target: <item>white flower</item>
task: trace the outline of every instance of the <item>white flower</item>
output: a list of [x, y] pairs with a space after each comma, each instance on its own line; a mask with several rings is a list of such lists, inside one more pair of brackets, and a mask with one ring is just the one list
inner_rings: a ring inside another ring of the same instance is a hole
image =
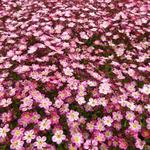
[[41, 137], [39, 135], [36, 139], [36, 142], [34, 142], [34, 146], [38, 148], [36, 149], [40, 149], [40, 150], [44, 148], [45, 146], [46, 148], [46, 144], [47, 145], [45, 141], [46, 141], [46, 137], [45, 136]]
[[98, 104], [96, 99], [90, 98], [88, 104], [89, 105], [93, 107], [97, 106], [97, 104]]
[[145, 85], [141, 88], [143, 89], [140, 89], [140, 93], [141, 92], [145, 94], [148, 95], [150, 94], [150, 84], [143, 84]]
[[24, 134], [24, 135], [23, 139], [26, 140], [27, 143], [31, 143], [32, 140], [35, 139], [35, 135], [33, 130], [29, 130], [31, 131], [26, 131]]
[[96, 82], [88, 80], [88, 85], [92, 87], [94, 87], [98, 84]]
[[64, 135], [62, 130], [57, 130], [52, 138], [52, 141], [57, 143], [58, 144], [62, 143], [63, 140], [65, 140], [66, 136]]
[[7, 136], [7, 132], [9, 132], [10, 131], [9, 126], [7, 123], [3, 128], [0, 128], [0, 137], [5, 138]]
[[34, 53], [37, 49], [37, 47], [33, 46], [31, 46], [28, 51], [29, 55], [30, 54]]
[[75, 98], [77, 99], [76, 100], [80, 106], [81, 105], [84, 104], [86, 102], [84, 97], [83, 96], [79, 96]]
[[109, 26], [109, 22], [105, 21], [104, 21], [101, 26], [104, 28], [107, 28]]
[[66, 68], [63, 69], [63, 70], [65, 74], [65, 75], [70, 76], [74, 75], [73, 74], [73, 69], [72, 69], [68, 67]]
[[39, 124], [40, 130], [46, 130], [50, 129], [51, 123], [52, 122], [48, 119], [43, 119]]

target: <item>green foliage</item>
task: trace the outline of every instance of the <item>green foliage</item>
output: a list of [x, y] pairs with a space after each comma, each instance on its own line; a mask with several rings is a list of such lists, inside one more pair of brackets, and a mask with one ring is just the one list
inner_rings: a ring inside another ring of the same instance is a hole
[[58, 144], [56, 148], [58, 149], [56, 150], [68, 150], [68, 148], [67, 143], [63, 143], [59, 145]]
[[127, 127], [128, 125], [128, 121], [125, 119], [122, 120], [122, 125], [123, 129]]
[[146, 145], [150, 145], [150, 139], [145, 139], [145, 142], [148, 144]]
[[11, 78], [16, 81], [21, 80], [21, 77], [15, 72], [11, 72], [10, 75]]
[[37, 109], [38, 115], [39, 113], [42, 117], [46, 114], [45, 113], [43, 108], [37, 108]]
[[47, 143], [51, 143], [53, 141], [51, 140], [53, 135], [52, 132], [53, 131], [48, 131], [46, 134], [47, 139], [46, 140]]
[[16, 99], [13, 101], [12, 107], [14, 111], [15, 116], [18, 118], [20, 118], [21, 114], [20, 109], [19, 111], [20, 101]]
[[137, 86], [138, 88], [142, 88], [144, 84], [144, 82], [142, 81], [137, 81], [136, 84], [137, 82]]

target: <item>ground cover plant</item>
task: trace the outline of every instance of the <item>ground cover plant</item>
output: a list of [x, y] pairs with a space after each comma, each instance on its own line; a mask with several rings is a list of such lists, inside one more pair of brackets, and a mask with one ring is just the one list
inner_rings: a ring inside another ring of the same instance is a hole
[[150, 0], [1, 0], [0, 3], [0, 150], [139, 150], [150, 149], [150, 52], [149, 48], [150, 42], [149, 38], [150, 24]]

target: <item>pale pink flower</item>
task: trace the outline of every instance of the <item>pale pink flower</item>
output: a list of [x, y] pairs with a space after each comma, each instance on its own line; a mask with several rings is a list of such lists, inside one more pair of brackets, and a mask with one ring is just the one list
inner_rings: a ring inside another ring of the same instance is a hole
[[72, 69], [68, 67], [64, 68], [63, 70], [65, 74], [65, 75], [70, 76], [74, 75], [73, 74], [73, 69]]
[[102, 97], [103, 98], [99, 98], [98, 101], [98, 105], [103, 105], [101, 106], [106, 107], [108, 103], [108, 100], [106, 98]]
[[23, 136], [24, 132], [25, 129], [23, 128], [17, 127], [11, 131], [11, 133], [13, 136], [13, 137], [17, 138], [21, 138]]
[[7, 123], [3, 128], [0, 128], [0, 137], [5, 138], [6, 137], [8, 132], [10, 131], [9, 126]]
[[88, 103], [87, 104], [93, 107], [97, 106], [98, 104], [97, 99], [90, 98]]
[[71, 141], [78, 147], [80, 147], [83, 142], [84, 142], [83, 137], [81, 133], [76, 133], [72, 135]]
[[79, 105], [85, 104], [86, 102], [84, 97], [82, 96], [78, 96], [76, 97], [76, 101], [77, 101]]
[[63, 142], [66, 138], [66, 136], [64, 135], [62, 130], [57, 130], [54, 134], [52, 138], [52, 141], [57, 143], [58, 144], [62, 143], [62, 140]]
[[122, 114], [120, 113], [122, 112], [113, 112], [113, 119], [117, 121], [121, 121], [123, 118]]
[[9, 99], [2, 99], [0, 102], [0, 106], [6, 107], [10, 105], [12, 102], [11, 98], [7, 98]]
[[103, 122], [100, 118], [96, 123], [95, 128], [96, 130], [100, 131], [104, 131], [105, 129]]
[[96, 133], [95, 137], [98, 142], [100, 142], [100, 143], [105, 141], [106, 139], [104, 134], [99, 132], [97, 133]]
[[108, 129], [105, 133], [105, 137], [108, 139], [110, 139], [113, 135], [114, 134], [110, 131]]
[[42, 108], [49, 109], [49, 108], [52, 104], [52, 103], [48, 98], [44, 98], [40, 101], [39, 102], [39, 106]]
[[80, 36], [82, 39], [86, 39], [87, 40], [89, 38], [85, 32], [80, 32]]
[[107, 83], [101, 83], [99, 87], [99, 93], [106, 94], [104, 95], [111, 93], [112, 92], [111, 89], [111, 84]]
[[35, 139], [36, 135], [35, 137], [34, 130], [28, 130], [30, 131], [25, 131], [23, 139], [28, 143], [31, 143], [32, 140]]
[[40, 122], [39, 123], [40, 130], [46, 130], [50, 129], [51, 124], [51, 120], [46, 118], [44, 119]]
[[38, 149], [42, 149], [46, 147], [47, 143], [46, 142], [46, 137], [45, 136], [39, 137], [41, 136], [37, 136], [36, 139], [35, 143], [34, 141], [34, 146]]
[[36, 46], [32, 46], [30, 47], [29, 48], [28, 53], [31, 54], [35, 52], [36, 50], [37, 52], [37, 47]]
[[109, 26], [109, 22], [105, 21], [100, 25], [104, 28], [107, 28]]
[[129, 126], [130, 124], [129, 128], [134, 131], [137, 132], [139, 132], [141, 130], [141, 126], [138, 121], [134, 120], [133, 122], [129, 122]]
[[135, 115], [134, 112], [130, 111], [127, 111], [126, 114], [126, 116], [125, 116], [127, 120], [132, 121], [135, 119]]
[[79, 113], [77, 111], [71, 110], [67, 115], [68, 120], [72, 122], [75, 121], [77, 121], [79, 118]]
[[23, 149], [24, 141], [23, 141], [20, 139], [11, 139], [11, 143], [10, 148], [12, 149], [19, 150]]
[[149, 95], [150, 93], [150, 84], [144, 84], [144, 86], [140, 89], [140, 93], [141, 92], [144, 94]]
[[104, 116], [103, 119], [104, 126], [105, 125], [110, 127], [112, 125], [113, 121], [113, 119], [109, 116]]
[[[94, 122], [90, 122], [86, 124], [87, 131], [88, 129], [91, 133], [93, 131], [95, 126], [94, 127]], [[97, 130], [99, 127], [96, 127]], [[100, 127], [100, 129], [101, 129], [101, 128]]]
[[140, 140], [142, 139], [137, 139], [135, 143], [135, 147], [138, 149], [143, 150], [144, 147], [146, 143], [145, 142], [145, 141]]

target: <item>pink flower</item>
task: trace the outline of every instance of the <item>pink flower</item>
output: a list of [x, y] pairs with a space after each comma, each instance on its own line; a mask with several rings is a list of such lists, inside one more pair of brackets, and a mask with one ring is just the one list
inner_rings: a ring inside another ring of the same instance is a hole
[[137, 139], [135, 143], [135, 147], [141, 150], [143, 150], [144, 147], [146, 143], [144, 143], [146, 142], [139, 139]]
[[100, 119], [96, 122], [95, 129], [99, 131], [104, 131], [105, 129], [103, 121]]
[[49, 109], [49, 108], [52, 104], [52, 103], [48, 98], [44, 98], [39, 102], [39, 106], [42, 108]]
[[[89, 130], [91, 133], [94, 129], [94, 122], [91, 122], [87, 123], [86, 127], [88, 131]], [[97, 124], [95, 128], [98, 129], [99, 129], [98, 125]], [[100, 129], [101, 129], [101, 128], [100, 127]]]
[[31, 115], [31, 119], [30, 117], [31, 121], [31, 122], [36, 123], [38, 123], [40, 116], [37, 112], [33, 112]]
[[6, 137], [8, 132], [10, 131], [9, 126], [7, 123], [3, 128], [0, 128], [0, 137], [5, 138]]
[[107, 83], [102, 83], [101, 85], [100, 83], [99, 89], [99, 93], [105, 94], [105, 95], [112, 92], [111, 89], [111, 84]]
[[106, 139], [104, 134], [99, 132], [98, 131], [95, 135], [96, 140], [101, 143], [105, 141]]
[[12, 115], [13, 117], [12, 112], [8, 111], [9, 112], [3, 113], [2, 114], [0, 118], [2, 121], [2, 122], [6, 123], [11, 121], [12, 119]]
[[139, 132], [141, 130], [141, 126], [138, 121], [134, 120], [133, 122], [129, 122], [130, 127], [129, 128], [134, 131], [137, 132]]
[[80, 36], [82, 39], [86, 39], [87, 40], [89, 38], [85, 32], [80, 32]]
[[69, 121], [74, 122], [72, 121], [77, 121], [79, 118], [79, 113], [76, 111], [72, 110], [68, 113], [67, 117]]
[[28, 143], [31, 143], [32, 140], [35, 139], [36, 136], [35, 135], [33, 130], [28, 130], [30, 131], [25, 131], [23, 139]]
[[77, 96], [76, 98], [76, 102], [77, 101], [79, 105], [81, 105], [85, 103], [86, 103], [85, 98], [82, 96]]
[[21, 117], [18, 121], [19, 126], [20, 125], [23, 125], [25, 128], [30, 122], [31, 124], [32, 119], [31, 121], [31, 113], [27, 112], [23, 113], [22, 113]]
[[119, 147], [124, 150], [126, 150], [128, 148], [128, 144], [125, 140], [121, 138], [120, 140], [119, 138]]
[[63, 69], [65, 74], [65, 75], [70, 76], [74, 75], [73, 74], [73, 69], [72, 69], [68, 67]]
[[41, 149], [45, 148], [47, 144], [46, 143], [46, 137], [44, 135], [43, 137], [37, 136], [36, 139], [35, 143], [34, 141], [34, 145], [37, 149]]
[[113, 112], [113, 119], [117, 121], [121, 121], [123, 118], [122, 114], [119, 112]]
[[71, 140], [77, 147], [80, 147], [81, 145], [84, 141], [83, 142], [83, 137], [81, 133], [78, 132], [78, 133], [73, 134]]
[[12, 130], [11, 134], [12, 134], [14, 138], [22, 138], [24, 133], [24, 130], [26, 129], [17, 127], [16, 128]]
[[24, 141], [20, 140], [22, 139], [17, 139], [13, 138], [15, 139], [11, 139], [11, 143], [10, 148], [12, 149], [19, 150], [23, 149]]
[[50, 120], [46, 118], [41, 121], [39, 123], [40, 130], [46, 130], [50, 129], [51, 124], [51, 120]]
[[52, 138], [52, 141], [57, 143], [58, 144], [62, 143], [62, 141], [66, 139], [66, 136], [64, 135], [62, 130], [57, 130]]
[[109, 116], [105, 116], [104, 118], [103, 116], [103, 121], [104, 125], [105, 125], [109, 127], [112, 125], [113, 119]]
[[94, 107], [98, 105], [97, 99], [90, 98], [88, 104], [90, 106]]
[[28, 51], [29, 55], [30, 54], [34, 53], [37, 49], [37, 47], [35, 46], [31, 46]]
[[9, 99], [2, 99], [0, 102], [0, 106], [6, 107], [10, 105], [12, 102], [11, 98], [7, 98]]
[[144, 84], [144, 86], [140, 89], [140, 93], [141, 92], [144, 94], [149, 95], [150, 93], [150, 84]]
[[126, 114], [126, 116], [125, 116], [127, 120], [132, 121], [135, 119], [135, 114], [131, 111], [127, 111]]

